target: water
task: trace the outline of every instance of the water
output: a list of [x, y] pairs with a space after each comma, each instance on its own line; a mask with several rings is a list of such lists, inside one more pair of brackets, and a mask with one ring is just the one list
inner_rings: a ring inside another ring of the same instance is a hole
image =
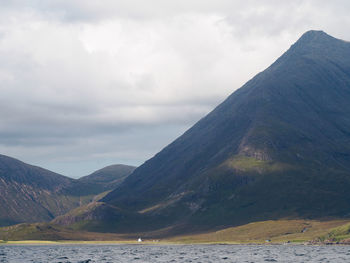
[[342, 262], [350, 262], [350, 246], [296, 246], [292, 245], [284, 246], [255, 246], [233, 245], [161, 245], [157, 246], [143, 245], [81, 245], [31, 246], [27, 245], [25, 246], [0, 246], [0, 262], [18, 263], [37, 262], [73, 263], [113, 262], [138, 262], [142, 263], [149, 262], [153, 263], [160, 262], [187, 262], [206, 263], [211, 262], [215, 263], [224, 262], [254, 263], [263, 262], [291, 262], [295, 263], [300, 262], [329, 262], [333, 263]]

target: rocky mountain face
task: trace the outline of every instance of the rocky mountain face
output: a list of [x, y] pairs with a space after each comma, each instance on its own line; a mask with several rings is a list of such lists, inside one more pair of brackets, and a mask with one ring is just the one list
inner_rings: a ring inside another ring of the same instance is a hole
[[[38, 167], [30, 165], [4, 155], [0, 155], [0, 226], [8, 225], [25, 222], [36, 222], [49, 221], [58, 216], [66, 213], [70, 210], [90, 202], [100, 193], [111, 190], [135, 168], [120, 166], [106, 168], [107, 172], [102, 169], [95, 174], [78, 180], [72, 179]], [[100, 177], [102, 181], [97, 182]]]
[[[104, 211], [101, 216], [89, 217], [94, 209], [82, 215], [79, 220], [79, 228], [106, 231], [133, 231], [135, 226], [142, 225], [144, 229], [174, 228], [178, 231], [191, 229], [193, 231], [245, 223], [260, 220], [284, 218], [307, 218], [346, 217], [350, 215], [350, 197], [347, 193], [350, 185], [350, 43], [332, 37], [321, 31], [308, 31], [290, 49], [268, 68], [257, 75], [181, 136], [137, 169], [120, 185], [100, 201], [104, 204]], [[127, 225], [127, 218], [133, 218], [134, 226]]]
[[66, 212], [79, 204], [79, 198], [69, 198], [63, 194], [63, 189], [70, 186], [73, 180], [38, 167], [29, 165], [15, 159], [2, 155], [0, 157], [0, 225], [7, 225], [22, 222], [37, 222], [49, 220], [58, 215]]

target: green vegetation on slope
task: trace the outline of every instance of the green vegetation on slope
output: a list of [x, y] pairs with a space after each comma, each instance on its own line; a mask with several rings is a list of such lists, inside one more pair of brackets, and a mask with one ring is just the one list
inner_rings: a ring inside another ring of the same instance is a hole
[[172, 238], [171, 241], [176, 241], [182, 243], [219, 243], [223, 242], [234, 243], [266, 243], [266, 239], [274, 243], [297, 242], [304, 242], [312, 240], [327, 233], [333, 228], [346, 224], [350, 221], [342, 220], [328, 220], [324, 221], [310, 220], [274, 220], [255, 222], [240, 226], [225, 229], [217, 231], [194, 235], [182, 236]]
[[26, 224], [22, 224], [6, 227], [0, 228], [0, 239], [2, 239], [4, 243], [8, 241], [40, 240], [43, 241], [66, 241], [70, 240], [77, 241], [84, 241], [121, 240], [127, 240], [130, 238], [124, 235], [112, 234], [105, 234], [89, 232], [81, 232], [55, 225], [46, 223], [40, 223], [30, 224], [24, 223]]
[[225, 161], [223, 165], [227, 166], [232, 169], [237, 169], [238, 171], [247, 172], [269, 173], [274, 172], [279, 172], [293, 168], [290, 165], [276, 162], [263, 160], [252, 157], [238, 155], [226, 161]]
[[[316, 240], [327, 240], [323, 237], [328, 237], [328, 243], [330, 235], [336, 240], [343, 240], [349, 237], [342, 231], [348, 232], [350, 224], [349, 220], [304, 220], [285, 219], [281, 220], [274, 220], [255, 222], [235, 227], [226, 228], [215, 231], [212, 230], [204, 233], [178, 235], [174, 235], [171, 229], [165, 229], [147, 232], [141, 231], [131, 233], [117, 234], [79, 231], [52, 224], [43, 223], [39, 224], [23, 224], [2, 228], [0, 228], [0, 238], [3, 242], [10, 241], [30, 240], [63, 241], [136, 241], [140, 236], [145, 240], [159, 240], [160, 242], [190, 244], [195, 243], [231, 243], [240, 244], [253, 243], [257, 244], [272, 243], [293, 243], [308, 242], [311, 244]], [[333, 236], [339, 237], [337, 239]]]
[[350, 223], [336, 227], [332, 229], [326, 234], [321, 236], [314, 240], [316, 242], [322, 242], [326, 243], [329, 242], [333, 242], [350, 243]]

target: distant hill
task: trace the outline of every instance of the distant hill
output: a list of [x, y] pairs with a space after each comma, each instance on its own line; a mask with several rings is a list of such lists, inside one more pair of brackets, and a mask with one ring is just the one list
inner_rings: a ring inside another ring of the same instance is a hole
[[[237, 225], [257, 221], [284, 218], [322, 218], [329, 217], [342, 218], [350, 215], [350, 140], [350, 43], [332, 37], [321, 31], [308, 31], [294, 45], [273, 64], [236, 91], [215, 109], [177, 139], [152, 158], [139, 167], [113, 191], [104, 197], [102, 201], [103, 213], [98, 213], [93, 208], [73, 225], [81, 229], [91, 229], [101, 231], [134, 231], [135, 226], [145, 229], [155, 229], [166, 228], [175, 231], [199, 231]], [[133, 225], [127, 224], [132, 221]]]
[[124, 181], [124, 179], [132, 173], [137, 167], [127, 165], [117, 164], [115, 165], [111, 165], [96, 171], [89, 175], [81, 178], [77, 180], [78, 184], [84, 185], [87, 184], [93, 185], [95, 188], [95, 193], [97, 194], [102, 192], [111, 190], [115, 188]]
[[124, 178], [129, 174], [133, 168], [128, 166], [117, 166], [113, 168], [109, 167], [106, 168], [106, 174], [103, 168], [92, 175], [77, 180], [72, 179], [39, 167], [30, 165], [10, 157], [4, 155], [0, 155], [0, 226], [10, 225], [25, 222], [36, 222], [49, 221], [58, 216], [66, 213], [72, 209], [90, 202], [100, 193], [111, 190]]

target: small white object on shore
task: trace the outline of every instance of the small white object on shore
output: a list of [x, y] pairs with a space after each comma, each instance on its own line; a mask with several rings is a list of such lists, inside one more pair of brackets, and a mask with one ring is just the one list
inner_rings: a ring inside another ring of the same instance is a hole
[[140, 238], [138, 238], [138, 242], [142, 242], [142, 239]]

